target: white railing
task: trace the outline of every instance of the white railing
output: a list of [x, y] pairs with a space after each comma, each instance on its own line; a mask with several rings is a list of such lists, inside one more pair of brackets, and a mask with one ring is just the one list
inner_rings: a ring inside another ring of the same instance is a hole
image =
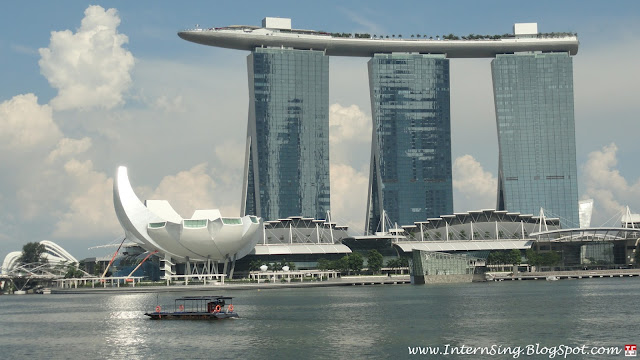
[[198, 280], [203, 282], [203, 285], [207, 285], [207, 280], [212, 284], [216, 284], [220, 283], [220, 284], [224, 285], [224, 280], [226, 276], [225, 274], [193, 274], [191, 275], [167, 275], [163, 278], [167, 281], [167, 286], [169, 286], [172, 281], [184, 281], [184, 285], [188, 285], [190, 280], [193, 282], [194, 279]]

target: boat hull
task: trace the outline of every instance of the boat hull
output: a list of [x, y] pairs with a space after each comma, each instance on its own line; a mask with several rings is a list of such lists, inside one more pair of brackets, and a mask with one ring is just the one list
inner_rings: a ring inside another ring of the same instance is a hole
[[145, 315], [150, 317], [150, 319], [155, 320], [217, 320], [231, 318], [239, 318], [238, 314], [234, 312], [220, 312], [216, 313], [198, 312], [155, 312], [151, 313], [145, 313]]

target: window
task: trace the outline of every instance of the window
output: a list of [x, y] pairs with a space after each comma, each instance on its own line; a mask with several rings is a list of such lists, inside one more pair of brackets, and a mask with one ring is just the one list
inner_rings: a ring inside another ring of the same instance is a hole
[[207, 225], [207, 221], [209, 221], [205, 219], [203, 220], [183, 220], [183, 226], [186, 228], [200, 228], [208, 226]]

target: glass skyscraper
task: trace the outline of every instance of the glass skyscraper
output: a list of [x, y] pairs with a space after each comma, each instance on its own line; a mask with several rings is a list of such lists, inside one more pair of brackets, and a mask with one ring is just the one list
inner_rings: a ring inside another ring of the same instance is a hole
[[366, 230], [371, 233], [381, 230], [381, 220], [383, 209], [392, 224], [406, 225], [432, 217], [453, 213], [451, 158], [450, 96], [449, 60], [443, 55], [403, 54], [375, 54], [368, 63], [373, 122], [372, 146], [367, 211]]
[[268, 221], [293, 216], [301, 216], [324, 219], [330, 207], [328, 94], [329, 58], [321, 51], [272, 48], [255, 48], [248, 57], [249, 103], [249, 117], [246, 150], [242, 214], [258, 215]]
[[579, 227], [575, 131], [572, 58], [566, 53], [499, 54], [492, 62], [492, 73], [499, 146], [499, 168], [497, 209], [537, 215], [542, 206], [547, 216], [559, 216], [563, 227]]

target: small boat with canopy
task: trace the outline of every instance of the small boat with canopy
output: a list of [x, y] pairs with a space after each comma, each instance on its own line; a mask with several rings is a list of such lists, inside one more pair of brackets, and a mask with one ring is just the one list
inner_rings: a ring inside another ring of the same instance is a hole
[[152, 320], [179, 319], [204, 320], [214, 320], [230, 318], [238, 318], [239, 316], [234, 310], [232, 302], [233, 297], [217, 296], [189, 296], [175, 299], [173, 311], [164, 311], [160, 305], [156, 306], [155, 311], [146, 313]]

